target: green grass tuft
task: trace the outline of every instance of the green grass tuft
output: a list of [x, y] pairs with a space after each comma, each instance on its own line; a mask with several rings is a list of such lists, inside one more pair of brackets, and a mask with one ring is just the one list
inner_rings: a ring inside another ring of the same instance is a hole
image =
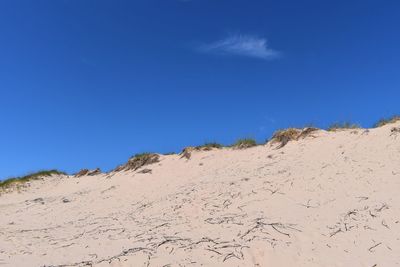
[[327, 130], [330, 131], [334, 131], [342, 129], [357, 129], [361, 128], [360, 125], [348, 122], [343, 122], [341, 123], [335, 123], [329, 126]]
[[235, 142], [232, 146], [232, 147], [241, 148], [248, 148], [256, 146], [257, 144], [256, 140], [255, 140], [251, 138], [243, 138], [245, 139], [240, 139]]
[[66, 173], [56, 170], [45, 170], [33, 173], [20, 177], [14, 177], [6, 179], [7, 180], [0, 181], [0, 188], [8, 188], [14, 185], [21, 184], [34, 180], [37, 180], [43, 177], [50, 176], [55, 174], [58, 175], [62, 174], [65, 175]]
[[162, 154], [167, 156], [168, 155], [175, 155], [178, 153], [174, 152], [165, 152], [167, 153], [164, 153]]
[[130, 158], [135, 158], [139, 159], [149, 157], [149, 156], [154, 154], [155, 153], [145, 152], [143, 153], [138, 153], [136, 154], [132, 157]]
[[373, 127], [376, 128], [383, 126], [387, 124], [393, 123], [399, 121], [400, 121], [400, 115], [395, 115], [389, 118], [383, 118], [379, 120], [379, 121], [375, 123]]
[[214, 142], [210, 142], [199, 146], [194, 147], [199, 150], [210, 150], [214, 148], [215, 148], [219, 149], [223, 147], [221, 144]]

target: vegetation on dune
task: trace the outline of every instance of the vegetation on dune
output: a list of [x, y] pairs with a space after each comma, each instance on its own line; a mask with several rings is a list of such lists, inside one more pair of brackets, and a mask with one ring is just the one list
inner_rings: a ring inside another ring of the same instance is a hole
[[[279, 143], [278, 148], [281, 148], [291, 141], [302, 139], [308, 136], [319, 129], [310, 124], [302, 128], [289, 128], [276, 131], [270, 139], [265, 142]], [[136, 170], [144, 166], [158, 162], [159, 162], [160, 158], [159, 154], [147, 152], [143, 153], [139, 153], [130, 158], [126, 164], [118, 166], [114, 171], [131, 170]], [[26, 182], [39, 179], [43, 177], [55, 174], [66, 174], [57, 170], [46, 170], [19, 177], [15, 177], [0, 181], [0, 189], [9, 187], [16, 184], [22, 184]], [[192, 151], [206, 151], [223, 148], [225, 146], [215, 142], [206, 142], [205, 144], [192, 147], [186, 147], [180, 154], [182, 158], [190, 159]], [[251, 138], [243, 138], [238, 140], [233, 144], [227, 147], [242, 149], [253, 147], [257, 145], [256, 140]], [[357, 124], [346, 122], [339, 122], [331, 125], [326, 129], [329, 131], [334, 131], [344, 129], [357, 129], [362, 128]], [[395, 115], [389, 118], [384, 118], [375, 123], [373, 127], [375, 128], [399, 121], [400, 121], [400, 115]], [[75, 175], [80, 176], [100, 173], [100, 169], [92, 170], [83, 169]], [[164, 153], [164, 155], [172, 155], [178, 153], [172, 152], [170, 153]], [[398, 128], [391, 130], [397, 132]]]
[[175, 155], [178, 153], [174, 152], [165, 152], [167, 153], [163, 153], [163, 155]]
[[185, 147], [179, 155], [182, 157], [180, 158], [185, 158], [189, 160], [191, 158], [192, 152], [192, 151], [196, 149], [195, 147]]
[[387, 124], [393, 123], [399, 121], [400, 121], [400, 115], [394, 115], [394, 116], [387, 118], [383, 118], [379, 120], [379, 121], [375, 123], [373, 127], [375, 128], [383, 126]]
[[141, 159], [151, 156], [149, 155], [154, 155], [154, 153], [149, 152], [145, 152], [143, 153], [139, 153], [135, 154], [132, 158], [131, 156], [131, 159]]
[[281, 148], [286, 145], [289, 141], [293, 140], [297, 140], [298, 137], [301, 131], [300, 129], [294, 128], [289, 128], [287, 129], [279, 130], [274, 133], [271, 140], [274, 142], [280, 143], [279, 147], [277, 148]]
[[159, 162], [159, 155], [154, 153], [146, 152], [144, 153], [139, 153], [130, 158], [126, 164], [117, 167], [114, 171], [131, 170], [136, 170], [142, 167], [143, 166]]
[[339, 123], [335, 123], [329, 126], [327, 130], [330, 131], [334, 131], [342, 129], [358, 129], [362, 127], [360, 125], [348, 122], [337, 122]]
[[92, 176], [96, 175], [101, 174], [101, 172], [100, 168], [97, 168], [92, 170], [86, 169], [82, 169], [77, 173], [73, 176], [77, 177], [88, 176]]
[[278, 147], [278, 149], [284, 147], [287, 143], [291, 141], [298, 140], [301, 138], [304, 138], [308, 136], [313, 132], [314, 132], [320, 129], [313, 127], [307, 127], [303, 129], [295, 128], [290, 128], [276, 131], [273, 135], [271, 141], [273, 142], [280, 143]]
[[215, 142], [207, 142], [205, 144], [193, 147], [192, 146], [186, 147], [185, 147], [179, 155], [183, 158], [190, 159], [193, 151], [209, 151], [213, 149], [219, 149], [223, 147], [224, 146], [220, 144]]
[[136, 170], [145, 165], [148, 165], [154, 163], [159, 162], [159, 155], [155, 153], [147, 152], [143, 153], [139, 153], [130, 158], [127, 164], [129, 167], [129, 169], [133, 169]]
[[289, 128], [287, 129], [279, 130], [274, 133], [272, 137], [272, 139], [277, 141], [280, 142], [281, 142], [287, 139], [292, 139], [290, 140], [296, 139], [301, 131], [301, 129], [295, 128]]
[[220, 144], [215, 142], [210, 142], [199, 146], [196, 146], [195, 149], [202, 150], [210, 150], [214, 148], [218, 148], [217, 149], [224, 147]]
[[310, 134], [321, 129], [315, 127], [309, 126], [311, 127], [307, 127], [302, 130], [298, 138], [298, 139], [300, 138], [304, 138], [308, 136], [310, 136]]
[[232, 146], [232, 147], [241, 149], [253, 147], [257, 145], [257, 141], [251, 138], [244, 138], [236, 141]]
[[6, 179], [7, 180], [0, 181], [0, 188], [8, 188], [17, 185], [23, 184], [30, 181], [37, 180], [44, 177], [54, 175], [65, 175], [66, 173], [56, 170], [44, 170], [38, 172], [32, 173], [25, 176], [19, 177], [14, 177]]

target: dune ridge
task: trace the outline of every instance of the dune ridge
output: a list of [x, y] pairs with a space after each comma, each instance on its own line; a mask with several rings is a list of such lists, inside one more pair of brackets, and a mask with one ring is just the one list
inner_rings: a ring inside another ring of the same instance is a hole
[[330, 132], [322, 130], [293, 131], [288, 135], [280, 135], [280, 141], [242, 149], [225, 148], [191, 149], [189, 158], [178, 155], [158, 155], [149, 161], [130, 159], [127, 164], [109, 173], [87, 172], [78, 177], [70, 175], [53, 175], [40, 180], [30, 181], [28, 186], [0, 195], [0, 265], [9, 266], [236, 266], [400, 266], [400, 127], [400, 121], [395, 121], [374, 129], [346, 129]]

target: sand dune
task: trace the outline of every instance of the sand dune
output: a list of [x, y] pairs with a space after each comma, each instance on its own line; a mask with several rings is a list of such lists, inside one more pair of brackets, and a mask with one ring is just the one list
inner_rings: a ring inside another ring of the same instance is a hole
[[398, 122], [374, 129], [340, 130], [335, 132], [317, 131], [303, 139], [290, 142], [279, 150], [277, 144], [270, 143], [246, 149], [223, 148], [206, 151], [193, 151], [189, 160], [178, 155], [159, 156], [159, 161], [135, 170], [122, 170], [117, 172], [80, 176], [54, 176], [32, 182], [29, 187], [22, 190], [1, 194], [0, 199], [0, 266], [207, 266], [400, 266], [400, 133], [391, 130], [400, 126]]

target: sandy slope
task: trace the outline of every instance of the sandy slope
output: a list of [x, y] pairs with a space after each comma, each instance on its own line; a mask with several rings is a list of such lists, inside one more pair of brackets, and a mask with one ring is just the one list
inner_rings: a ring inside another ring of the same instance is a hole
[[33, 182], [29, 190], [0, 195], [0, 266], [367, 266], [399, 266], [400, 260], [400, 134], [391, 133], [391, 128], [400, 126], [398, 122], [377, 129], [331, 132], [319, 131], [306, 139], [290, 143], [278, 150], [270, 144], [243, 150], [225, 149], [194, 153], [189, 161], [176, 156], [161, 156], [161, 162], [146, 166], [152, 173], [142, 174], [132, 171], [81, 177], [53, 177]]

